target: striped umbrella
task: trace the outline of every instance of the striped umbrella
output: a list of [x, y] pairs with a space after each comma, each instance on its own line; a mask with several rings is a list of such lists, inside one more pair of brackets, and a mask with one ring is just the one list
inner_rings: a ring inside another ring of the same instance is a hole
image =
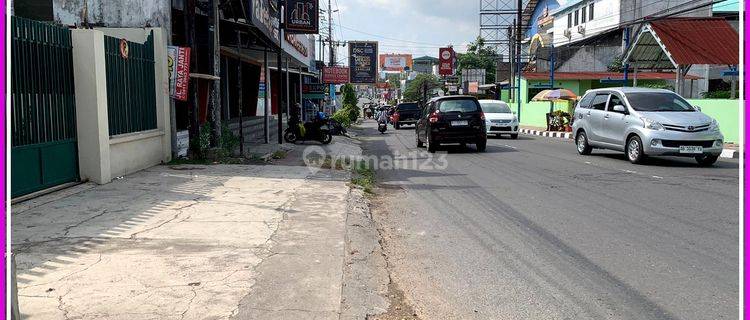
[[554, 101], [552, 102], [561, 101], [566, 101], [575, 100], [579, 97], [570, 90], [566, 89], [548, 89], [540, 92], [532, 98], [532, 101]]

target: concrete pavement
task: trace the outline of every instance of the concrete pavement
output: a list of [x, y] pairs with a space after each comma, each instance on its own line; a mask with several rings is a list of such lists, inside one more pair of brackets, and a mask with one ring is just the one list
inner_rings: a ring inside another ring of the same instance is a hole
[[[313, 170], [299, 165], [222, 165], [186, 166], [157, 166], [101, 186], [87, 184], [15, 205], [12, 217], [12, 249], [17, 255], [20, 310], [25, 319], [358, 319], [387, 308], [387, 302], [380, 295], [386, 290], [368, 289], [387, 286], [387, 273], [372, 277], [381, 263], [377, 235], [349, 229], [347, 216], [360, 228], [370, 218], [361, 191], [349, 188], [350, 172], [338, 170]], [[330, 152], [362, 152], [352, 141], [337, 137], [337, 143], [325, 148]]]

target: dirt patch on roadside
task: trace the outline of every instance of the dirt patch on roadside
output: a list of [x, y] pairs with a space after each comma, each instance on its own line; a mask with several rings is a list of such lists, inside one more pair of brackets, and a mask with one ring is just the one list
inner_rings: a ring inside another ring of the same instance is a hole
[[378, 219], [374, 216], [383, 215], [388, 215], [388, 211], [387, 200], [400, 191], [378, 187], [375, 193], [370, 198], [370, 208], [373, 216], [373, 220], [376, 225], [379, 238], [378, 241], [384, 256], [388, 273], [388, 287], [387, 298], [389, 302], [389, 307], [385, 313], [374, 315], [368, 315], [366, 319], [371, 320], [416, 320], [421, 319], [416, 311], [409, 301], [404, 292], [394, 280], [392, 275], [393, 267], [389, 259], [387, 252], [387, 237], [384, 233], [384, 231], [379, 225]]

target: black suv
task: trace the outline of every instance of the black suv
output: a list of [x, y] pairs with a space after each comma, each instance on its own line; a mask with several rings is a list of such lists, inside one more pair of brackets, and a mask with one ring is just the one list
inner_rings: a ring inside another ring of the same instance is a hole
[[394, 128], [398, 130], [402, 125], [407, 124], [412, 124], [416, 125], [417, 120], [420, 118], [421, 112], [419, 106], [415, 101], [410, 103], [401, 103], [396, 106], [392, 117], [393, 121]]
[[437, 147], [442, 143], [458, 143], [463, 144], [472, 143], [477, 145], [477, 151], [482, 152], [486, 150], [487, 139], [484, 114], [477, 99], [471, 96], [446, 96], [430, 99], [422, 109], [422, 115], [416, 124], [416, 142], [418, 147], [426, 146], [429, 152], [435, 152]]

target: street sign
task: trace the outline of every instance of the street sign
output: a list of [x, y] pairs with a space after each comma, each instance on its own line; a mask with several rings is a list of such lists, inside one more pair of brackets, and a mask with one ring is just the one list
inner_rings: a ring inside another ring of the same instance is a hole
[[190, 47], [184, 47], [168, 46], [168, 67], [170, 82], [170, 96], [175, 99], [183, 101], [187, 101], [189, 77], [190, 71]]
[[345, 67], [332, 67], [322, 67], [322, 82], [329, 84], [344, 84], [349, 82], [349, 68]]
[[377, 82], [378, 76], [378, 42], [356, 42], [349, 42], [350, 67], [350, 82], [354, 84], [373, 84]]
[[448, 47], [449, 48], [440, 48], [439, 53], [439, 75], [454, 75], [454, 63], [455, 53], [452, 48]]
[[285, 24], [285, 32], [290, 33], [313, 34], [317, 34], [319, 31], [319, 17], [318, 0], [286, 0], [285, 15], [287, 18]]

